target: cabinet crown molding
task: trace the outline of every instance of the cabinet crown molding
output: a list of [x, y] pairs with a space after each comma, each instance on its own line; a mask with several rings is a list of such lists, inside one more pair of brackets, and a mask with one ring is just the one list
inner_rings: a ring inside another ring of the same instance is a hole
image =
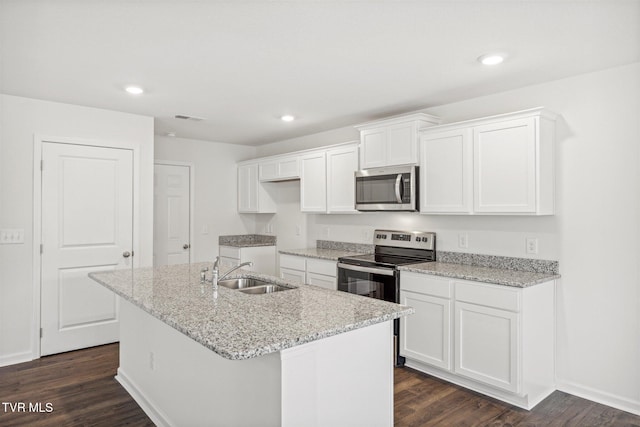
[[442, 121], [440, 118], [435, 116], [424, 113], [415, 113], [404, 115], [391, 117], [367, 122], [353, 126], [360, 131], [375, 128], [414, 121], [418, 121], [422, 125], [439, 125]]
[[356, 146], [360, 144], [359, 139], [350, 141], [319, 147], [276, 154], [268, 156], [260, 157], [238, 161], [237, 164], [239, 166], [261, 162], [276, 160], [288, 157], [297, 156], [301, 156], [307, 154], [311, 154], [335, 148], [347, 147], [352, 146]]
[[446, 130], [450, 128], [465, 127], [469, 127], [480, 124], [488, 124], [492, 122], [498, 122], [510, 119], [515, 119], [536, 116], [551, 120], [555, 120], [559, 115], [543, 107], [537, 107], [529, 109], [496, 115], [449, 123], [435, 125], [424, 129], [420, 129], [418, 133], [425, 133]]

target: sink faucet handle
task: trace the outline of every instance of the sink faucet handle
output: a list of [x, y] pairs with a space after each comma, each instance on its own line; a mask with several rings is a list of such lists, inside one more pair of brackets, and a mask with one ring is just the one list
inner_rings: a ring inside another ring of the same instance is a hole
[[207, 266], [206, 268], [202, 268], [200, 271], [200, 278], [201, 282], [204, 282], [206, 279], [206, 272], [210, 270], [209, 269]]

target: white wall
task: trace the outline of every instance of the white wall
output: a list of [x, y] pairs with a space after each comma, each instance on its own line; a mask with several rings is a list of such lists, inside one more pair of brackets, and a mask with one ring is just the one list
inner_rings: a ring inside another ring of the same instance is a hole
[[155, 136], [155, 160], [179, 161], [193, 164], [195, 172], [195, 196], [192, 254], [192, 262], [212, 261], [218, 253], [218, 235], [255, 233], [255, 214], [237, 214], [237, 179], [236, 162], [255, 157], [255, 147], [162, 136]]
[[0, 95], [0, 228], [11, 228], [24, 229], [26, 243], [17, 245], [0, 245], [0, 365], [28, 360], [36, 356], [32, 347], [34, 326], [32, 322], [34, 313], [33, 272], [39, 260], [33, 260], [33, 180], [34, 132], [46, 136], [89, 139], [99, 141], [107, 141], [115, 145], [121, 141], [125, 142], [137, 141], [140, 145], [140, 163], [134, 166], [140, 169], [140, 209], [139, 252], [135, 254], [141, 265], [150, 265], [152, 258], [153, 204], [153, 118], [130, 114], [5, 95]]
[[[525, 236], [539, 237], [539, 258], [559, 260], [562, 279], [558, 282], [557, 375], [560, 389], [640, 414], [640, 75], [640, 63], [606, 70], [424, 110], [443, 119], [445, 123], [542, 106], [562, 115], [557, 131], [557, 215], [550, 217], [532, 217], [432, 216], [402, 213], [376, 213], [357, 215], [308, 215], [308, 245], [314, 245], [317, 238], [343, 241], [370, 242], [370, 230], [376, 227], [428, 230], [438, 232], [438, 249], [464, 251], [457, 247], [457, 236], [461, 231], [469, 234], [469, 252], [525, 257]], [[350, 129], [342, 129], [261, 147], [258, 156], [343, 142]]]

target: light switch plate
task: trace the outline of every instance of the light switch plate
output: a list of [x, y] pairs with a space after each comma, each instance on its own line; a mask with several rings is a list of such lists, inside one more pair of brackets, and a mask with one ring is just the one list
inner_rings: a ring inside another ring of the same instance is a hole
[[24, 244], [24, 229], [0, 229], [0, 244]]

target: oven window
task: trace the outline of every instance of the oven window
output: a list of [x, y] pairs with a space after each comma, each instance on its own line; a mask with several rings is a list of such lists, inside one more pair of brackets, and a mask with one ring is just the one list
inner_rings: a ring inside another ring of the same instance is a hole
[[339, 268], [338, 273], [338, 290], [372, 298], [384, 300], [392, 302], [397, 302], [396, 287], [396, 282], [395, 275], [391, 276], [382, 275], [356, 271], [343, 268]]
[[387, 175], [367, 177], [356, 177], [356, 204], [382, 204], [397, 203], [396, 193], [395, 193], [397, 174], [390, 174], [392, 175]]

